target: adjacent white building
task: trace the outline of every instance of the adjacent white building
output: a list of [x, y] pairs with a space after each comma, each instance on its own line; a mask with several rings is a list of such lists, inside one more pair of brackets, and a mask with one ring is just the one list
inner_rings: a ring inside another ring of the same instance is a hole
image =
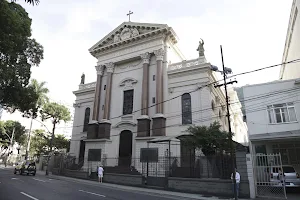
[[[173, 156], [182, 156], [183, 149], [180, 144], [180, 136], [185, 135], [187, 127], [193, 124], [200, 125], [208, 125], [214, 121], [220, 121], [224, 130], [228, 130], [228, 124], [226, 118], [225, 96], [222, 90], [211, 85], [205, 86], [217, 80], [209, 62], [205, 60], [203, 44], [199, 44], [199, 58], [187, 61], [176, 45], [177, 37], [173, 29], [165, 24], [155, 24], [128, 22], [124, 22], [92, 47], [88, 50], [98, 60], [96, 68], [96, 82], [86, 83], [83, 78], [78, 90], [74, 92], [76, 99], [74, 104], [75, 110], [70, 151], [85, 168], [105, 161], [105, 165], [134, 165], [132, 159], [140, 157], [141, 148], [153, 147], [157, 149], [159, 157], [170, 153]], [[247, 143], [247, 130], [245, 124], [242, 120], [241, 105], [237, 103], [230, 109], [236, 111], [232, 117], [233, 130], [236, 131], [235, 140], [241, 143]], [[169, 146], [167, 143], [153, 144], [146, 142], [159, 140], [171, 141]], [[236, 94], [233, 90], [230, 94], [233, 102], [239, 101]], [[118, 158], [117, 164], [113, 158]]]
[[249, 85], [242, 87], [241, 97], [240, 100], [243, 104], [245, 117], [248, 128], [249, 139], [252, 145], [253, 154], [261, 153], [264, 154], [281, 153], [282, 164], [288, 164], [292, 165], [299, 170], [300, 165], [300, 157], [298, 152], [300, 151], [300, 96], [300, 79], [291, 79], [293, 80], [277, 81], [253, 85]]
[[[300, 44], [299, 46], [300, 40], [300, 14], [298, 13], [300, 8], [300, 0], [293, 0], [290, 16], [286, 38], [283, 55], [282, 62], [286, 62], [297, 59], [300, 59]], [[298, 63], [293, 63], [284, 65], [281, 67], [280, 74], [280, 79], [284, 80], [289, 79], [291, 79], [300, 78], [300, 62], [296, 62]]]

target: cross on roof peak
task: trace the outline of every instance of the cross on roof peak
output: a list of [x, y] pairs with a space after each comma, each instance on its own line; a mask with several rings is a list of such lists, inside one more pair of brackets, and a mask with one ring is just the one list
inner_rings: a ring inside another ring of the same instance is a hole
[[129, 10], [129, 13], [127, 15], [129, 18], [129, 23], [130, 21], [130, 15], [134, 13], [133, 12]]

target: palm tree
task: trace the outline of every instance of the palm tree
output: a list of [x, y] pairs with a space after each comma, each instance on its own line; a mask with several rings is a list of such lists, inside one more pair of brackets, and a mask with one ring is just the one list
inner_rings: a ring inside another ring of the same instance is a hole
[[[45, 81], [39, 83], [36, 79], [32, 79], [30, 85], [30, 86], [34, 88], [34, 90], [38, 97], [36, 104], [36, 109], [39, 110], [43, 105], [49, 101], [49, 99], [47, 95], [49, 91], [49, 89], [45, 87], [46, 83], [47, 82], [43, 82]], [[29, 131], [28, 136], [26, 152], [25, 159], [27, 159], [29, 150], [30, 148], [30, 138], [32, 126], [33, 120], [36, 117], [32, 115], [31, 118], [31, 122]]]
[[34, 89], [37, 95], [38, 95], [37, 106], [39, 109], [44, 103], [48, 102], [49, 99], [47, 95], [49, 91], [49, 89], [45, 87], [46, 83], [47, 82], [43, 82], [45, 81], [39, 83], [36, 79], [32, 79], [30, 84]]

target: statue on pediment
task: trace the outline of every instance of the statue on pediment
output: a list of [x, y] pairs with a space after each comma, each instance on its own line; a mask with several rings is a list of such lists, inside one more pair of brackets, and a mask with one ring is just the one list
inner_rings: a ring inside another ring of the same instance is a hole
[[85, 74], [83, 73], [81, 77], [81, 81], [80, 84], [85, 84]]
[[197, 50], [199, 53], [199, 57], [205, 56], [204, 55], [204, 40], [200, 38], [199, 44]]

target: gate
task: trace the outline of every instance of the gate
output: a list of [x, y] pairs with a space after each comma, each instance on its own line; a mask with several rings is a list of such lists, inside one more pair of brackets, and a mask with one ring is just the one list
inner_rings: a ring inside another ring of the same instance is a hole
[[154, 162], [142, 162], [142, 173], [144, 180], [144, 184], [150, 186], [162, 187], [163, 188], [167, 186], [168, 179], [169, 175], [169, 168], [170, 170], [169, 161], [170, 157], [158, 157], [158, 160]]
[[257, 197], [269, 198], [274, 199], [286, 199], [286, 191], [284, 183], [284, 180], [283, 183], [279, 180], [278, 173], [280, 169], [283, 173], [281, 155], [279, 154], [257, 154], [255, 155], [254, 156], [254, 173], [256, 192]]

